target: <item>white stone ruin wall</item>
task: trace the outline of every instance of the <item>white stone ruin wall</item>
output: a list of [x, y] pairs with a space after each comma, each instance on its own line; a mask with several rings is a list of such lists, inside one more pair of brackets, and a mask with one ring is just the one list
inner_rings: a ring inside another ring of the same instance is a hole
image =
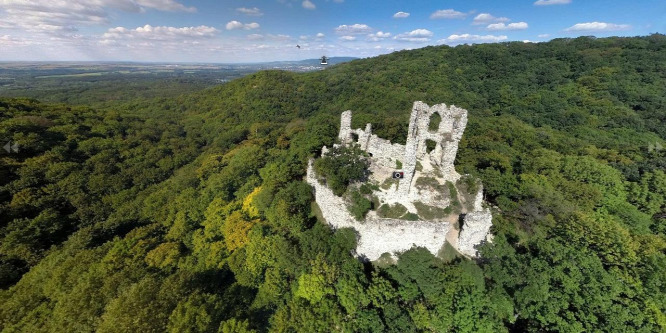
[[348, 110], [341, 113], [341, 122], [340, 129], [338, 137], [342, 145], [347, 144], [352, 141], [352, 137], [351, 133], [352, 133], [351, 127], [352, 111]]
[[416, 126], [419, 115], [422, 112], [421, 109], [428, 106], [424, 103], [415, 101], [410, 118], [404, 154], [403, 168], [404, 172], [404, 178], [399, 182], [398, 189], [398, 195], [404, 197], [408, 196], [411, 188], [416, 166], [419, 137], [420, 134]]
[[333, 229], [344, 228], [354, 228], [358, 234], [357, 255], [373, 261], [378, 259], [384, 253], [394, 254], [406, 251], [415, 246], [427, 248], [432, 253], [437, 254], [446, 241], [445, 236], [451, 227], [449, 223], [434, 221], [413, 221], [378, 218], [371, 211], [365, 221], [356, 221], [349, 212], [343, 198], [337, 196], [325, 185], [320, 183], [316, 178], [312, 159], [308, 165], [306, 180], [314, 189], [315, 198], [324, 218]]
[[480, 188], [475, 198], [474, 209], [472, 212], [468, 212], [464, 217], [463, 221], [463, 225], [459, 235], [458, 244], [458, 252], [474, 257], [477, 256], [477, 251], [476, 246], [485, 241], [492, 223], [492, 215], [490, 209], [483, 207], [483, 188]]
[[[401, 203], [411, 211], [415, 210], [412, 200], [423, 202], [430, 197], [412, 188], [417, 160], [429, 159], [427, 164], [442, 172], [442, 181], [457, 181], [460, 177], [453, 165], [460, 140], [467, 123], [467, 111], [452, 105], [441, 104], [430, 106], [418, 101], [413, 104], [406, 145], [394, 144], [373, 134], [371, 125], [367, 123], [365, 130], [351, 129], [352, 111], [342, 112], [339, 139], [342, 144], [358, 143], [362, 149], [372, 155], [374, 164], [388, 168], [395, 168], [397, 160], [401, 161], [405, 177], [399, 181], [397, 190], [382, 191], [375, 193], [383, 201], [389, 203]], [[444, 221], [412, 221], [378, 218], [375, 212], [370, 212], [364, 221], [356, 221], [351, 215], [343, 198], [336, 196], [325, 184], [320, 184], [315, 175], [311, 160], [307, 172], [306, 180], [314, 189], [316, 201], [320, 208], [324, 219], [334, 228], [354, 228], [358, 234], [357, 254], [366, 257], [370, 260], [376, 260], [384, 253], [393, 253], [405, 251], [414, 246], [423, 246], [436, 255], [446, 241], [445, 237], [452, 225]], [[475, 247], [486, 239], [492, 222], [491, 210], [482, 207], [483, 193], [482, 187], [475, 197], [474, 210], [465, 214], [463, 227], [459, 234], [457, 248], [459, 252], [471, 256], [478, 255]], [[430, 117], [437, 112], [442, 118], [437, 131], [429, 132]], [[430, 153], [426, 152], [426, 139], [434, 140], [437, 147]], [[358, 135], [357, 141], [353, 138], [352, 134]], [[324, 146], [322, 153], [326, 151]]]
[[387, 167], [395, 167], [395, 160], [402, 160], [404, 156], [405, 146], [392, 143], [388, 140], [380, 138], [376, 135], [372, 134], [372, 129], [371, 124], [366, 124], [365, 130], [357, 129], [351, 129], [352, 112], [348, 110], [341, 113], [341, 119], [340, 130], [338, 138], [342, 144], [348, 144], [354, 142], [353, 135], [354, 133], [358, 138], [355, 142], [359, 144], [360, 148], [373, 156], [378, 162]]
[[403, 156], [405, 148], [404, 145], [394, 144], [388, 140], [380, 138], [376, 135], [372, 134], [369, 139], [366, 151], [375, 159], [385, 167], [395, 168], [397, 159], [403, 162]]
[[[420, 102], [415, 102], [413, 111], [416, 115], [414, 124], [415, 130], [418, 134], [417, 140], [417, 159], [423, 159], [428, 158], [431, 163], [439, 167], [443, 175], [445, 180], [456, 181], [461, 177], [455, 170], [454, 163], [458, 148], [458, 143], [461, 138], [467, 123], [467, 111], [454, 105], [438, 104], [428, 108], [427, 104]], [[429, 127], [431, 118], [436, 112], [442, 118], [436, 132], [429, 132]], [[432, 152], [427, 153], [426, 140], [433, 140], [436, 144], [435, 148]]]

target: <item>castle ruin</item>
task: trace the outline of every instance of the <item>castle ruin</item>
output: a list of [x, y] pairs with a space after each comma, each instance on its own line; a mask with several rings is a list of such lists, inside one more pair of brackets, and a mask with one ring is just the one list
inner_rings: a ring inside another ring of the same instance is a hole
[[[464, 182], [455, 170], [454, 163], [459, 143], [467, 123], [467, 111], [452, 105], [438, 104], [431, 107], [417, 100], [413, 106], [410, 118], [408, 134], [405, 145], [393, 143], [372, 133], [372, 124], [367, 124], [364, 130], [351, 128], [352, 111], [342, 112], [339, 139], [341, 145], [358, 144], [370, 157], [371, 183], [382, 186], [372, 194], [383, 207], [404, 207], [407, 218], [381, 216], [380, 211], [370, 211], [364, 221], [356, 221], [349, 212], [344, 198], [336, 196], [327, 186], [318, 180], [310, 160], [306, 180], [314, 188], [315, 198], [325, 220], [334, 228], [354, 228], [358, 234], [357, 255], [374, 261], [386, 252], [392, 255], [405, 251], [414, 246], [425, 247], [436, 256], [447, 242], [460, 253], [473, 257], [477, 255], [476, 247], [488, 238], [492, 217], [489, 209], [483, 207], [483, 196], [482, 187], [476, 180]], [[442, 118], [435, 130], [430, 130], [430, 121], [435, 112]], [[405, 176], [401, 179], [392, 179], [392, 173], [399, 170]], [[458, 228], [458, 221], [462, 217], [462, 228]], [[322, 155], [329, 151], [323, 146]]]

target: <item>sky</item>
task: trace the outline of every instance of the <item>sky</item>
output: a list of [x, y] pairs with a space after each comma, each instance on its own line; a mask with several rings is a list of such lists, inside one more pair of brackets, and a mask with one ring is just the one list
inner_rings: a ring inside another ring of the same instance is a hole
[[555, 38], [586, 36], [635, 36], [666, 32], [666, 0], [540, 0], [480, 1], [306, 0], [0, 0], [0, 61], [126, 61], [149, 62], [240, 63], [309, 59], [323, 56], [350, 56], [362, 58], [431, 45], [454, 45], [512, 41], [541, 42]]

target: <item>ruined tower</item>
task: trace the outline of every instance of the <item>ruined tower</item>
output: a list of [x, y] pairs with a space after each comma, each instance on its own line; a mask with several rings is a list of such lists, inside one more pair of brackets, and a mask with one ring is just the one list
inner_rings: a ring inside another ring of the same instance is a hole
[[[467, 123], [467, 111], [452, 105], [438, 104], [431, 107], [417, 100], [413, 105], [405, 145], [393, 143], [372, 133], [372, 124], [367, 124], [364, 129], [351, 129], [352, 112], [348, 110], [341, 114], [339, 138], [340, 145], [357, 144], [370, 155], [371, 180], [377, 187], [372, 194], [378, 202], [386, 207], [402, 207], [406, 212], [396, 216], [381, 216], [375, 211], [370, 211], [363, 222], [356, 221], [347, 209], [348, 200], [337, 196], [325, 185], [318, 181], [310, 161], [307, 174], [307, 182], [313, 187], [316, 201], [326, 221], [334, 228], [347, 227], [355, 228], [359, 236], [357, 254], [371, 260], [375, 260], [384, 253], [395, 253], [407, 250], [413, 246], [423, 246], [436, 255], [446, 241], [445, 237], [455, 240], [453, 245], [459, 252], [469, 256], [476, 256], [476, 246], [485, 240], [492, 222], [491, 210], [482, 206], [483, 195], [482, 185], [473, 198], [467, 198], [456, 190], [456, 184], [461, 177], [455, 170], [454, 163], [459, 143]], [[464, 224], [459, 234], [452, 221], [458, 219], [458, 214], [463, 217]], [[430, 122], [434, 114], [438, 114], [441, 120], [437, 127], [430, 130]], [[395, 171], [402, 171], [405, 178], [399, 179], [391, 177]], [[452, 214], [451, 205], [456, 205], [457, 211]], [[414, 221], [412, 216], [416, 216], [420, 220]], [[411, 213], [412, 219], [406, 218]], [[322, 152], [328, 151], [324, 146]], [[449, 209], [447, 214], [444, 208]]]

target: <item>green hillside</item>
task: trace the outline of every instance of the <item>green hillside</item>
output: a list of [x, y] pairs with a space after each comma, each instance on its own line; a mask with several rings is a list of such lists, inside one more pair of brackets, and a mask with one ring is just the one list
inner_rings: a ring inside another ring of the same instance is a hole
[[[0, 153], [0, 332], [22, 332], [541, 332], [657, 332], [666, 330], [666, 148], [666, 36], [657, 34], [645, 37], [557, 39], [547, 43], [509, 43], [451, 47], [429, 47], [336, 65], [323, 71], [301, 74], [266, 70], [213, 88], [169, 99], [115, 103], [99, 109], [44, 103], [28, 99], [0, 99], [0, 137], [20, 144], [19, 153]], [[356, 247], [353, 230], [332, 231], [317, 219], [310, 187], [303, 180], [307, 159], [318, 155], [321, 146], [334, 143], [341, 111], [354, 110], [354, 128], [371, 121], [375, 133], [394, 142], [405, 142], [410, 108], [414, 101], [454, 104], [469, 110], [469, 121], [458, 152], [456, 169], [480, 178], [493, 211], [494, 242], [484, 246], [478, 262], [455, 257], [446, 262], [419, 248], [402, 254], [397, 265], [375, 265], [358, 261], [350, 252]]]

